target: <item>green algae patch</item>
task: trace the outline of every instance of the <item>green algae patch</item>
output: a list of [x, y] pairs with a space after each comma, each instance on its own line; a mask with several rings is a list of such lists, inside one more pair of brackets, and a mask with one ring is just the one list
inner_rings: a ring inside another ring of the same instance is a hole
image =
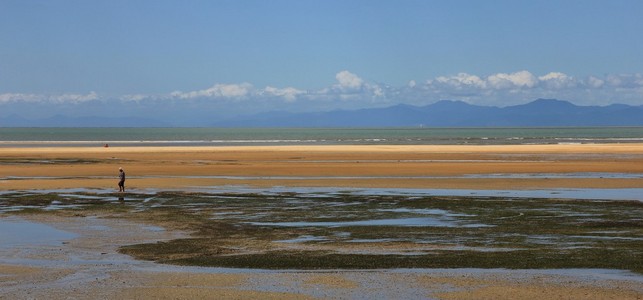
[[224, 267], [279, 269], [366, 269], [389, 268], [521, 268], [535, 269], [554, 268], [593, 268], [626, 269], [642, 273], [643, 241], [643, 203], [636, 201], [619, 201], [485, 197], [426, 197], [335, 194], [312, 195], [287, 193], [276, 195], [240, 194], [234, 195], [190, 195], [193, 199], [169, 200], [165, 203], [188, 205], [198, 203], [201, 208], [183, 216], [195, 221], [193, 238], [151, 244], [133, 245], [121, 248], [121, 252], [141, 258], [170, 264]]
[[295, 251], [289, 252], [275, 251], [259, 254], [233, 255], [205, 255], [182, 258], [158, 260], [158, 262], [171, 264], [239, 268], [284, 269], [377, 269], [400, 268], [495, 268], [518, 269], [551, 269], [574, 268], [629, 269], [636, 272], [643, 273], [643, 268], [639, 257], [632, 255], [603, 250], [604, 251], [583, 251], [576, 253], [556, 253], [545, 251], [492, 252], [464, 251], [439, 251], [431, 254], [410, 256], [406, 255], [341, 254], [316, 251]]
[[127, 219], [190, 233], [190, 238], [125, 246], [119, 251], [136, 258], [170, 264], [218, 267], [272, 269], [368, 269], [403, 268], [497, 268], [520, 269], [583, 268], [620, 269], [643, 273], [643, 202], [633, 201], [491, 197], [461, 197], [449, 196], [353, 194], [347, 192], [327, 193], [200, 193], [164, 192], [141, 194], [45, 193], [16, 192], [0, 195], [0, 210], [6, 214], [35, 213], [77, 216], [82, 215]]

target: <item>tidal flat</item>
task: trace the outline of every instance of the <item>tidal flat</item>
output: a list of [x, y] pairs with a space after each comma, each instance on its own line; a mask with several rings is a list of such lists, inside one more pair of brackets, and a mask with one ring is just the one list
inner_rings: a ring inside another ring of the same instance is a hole
[[188, 232], [190, 236], [164, 241], [121, 246], [119, 252], [139, 259], [174, 265], [285, 270], [436, 268], [531, 269], [618, 269], [643, 274], [643, 201], [479, 196], [445, 196], [354, 193], [350, 191], [320, 192], [275, 192], [271, 193], [193, 192], [158, 191], [120, 194], [87, 190], [61, 192], [8, 191], [0, 195], [0, 216], [53, 215], [65, 217], [92, 217], [130, 220], [170, 230]]

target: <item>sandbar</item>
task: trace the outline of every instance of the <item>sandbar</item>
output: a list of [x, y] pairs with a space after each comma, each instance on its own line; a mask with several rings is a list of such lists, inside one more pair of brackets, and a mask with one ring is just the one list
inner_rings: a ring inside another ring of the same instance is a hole
[[[69, 188], [111, 189], [116, 187], [118, 168], [123, 166], [128, 176], [127, 186], [131, 189], [174, 189], [228, 185], [258, 187], [284, 186], [301, 187], [412, 188], [443, 189], [536, 189], [567, 188], [643, 188], [643, 158], [643, 143], [631, 144], [567, 144], [545, 145], [336, 145], [312, 146], [231, 146], [209, 147], [60, 147], [0, 148], [0, 190], [58, 189]], [[604, 176], [600, 174], [634, 174], [623, 178]], [[577, 176], [573, 174], [589, 174], [589, 176]]]

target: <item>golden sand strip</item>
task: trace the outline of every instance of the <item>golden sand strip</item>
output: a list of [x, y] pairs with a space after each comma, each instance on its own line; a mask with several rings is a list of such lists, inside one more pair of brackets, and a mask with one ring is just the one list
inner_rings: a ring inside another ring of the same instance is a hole
[[[616, 178], [601, 178], [601, 173], [622, 174], [643, 174], [643, 143], [632, 144], [514, 145], [386, 145], [262, 146], [180, 147], [64, 147], [0, 148], [0, 190], [75, 188], [111, 189], [115, 186], [118, 167], [124, 167], [129, 177], [127, 184], [132, 189], [159, 188], [185, 188], [205, 186], [240, 185], [259, 187], [273, 186], [427, 188], [474, 189], [601, 188], [643, 188], [643, 178], [639, 176]], [[587, 177], [546, 175], [572, 173], [594, 173], [599, 175]], [[519, 176], [512, 179], [511, 175], [535, 174], [539, 176]], [[501, 178], [489, 176], [498, 174], [508, 175]]]

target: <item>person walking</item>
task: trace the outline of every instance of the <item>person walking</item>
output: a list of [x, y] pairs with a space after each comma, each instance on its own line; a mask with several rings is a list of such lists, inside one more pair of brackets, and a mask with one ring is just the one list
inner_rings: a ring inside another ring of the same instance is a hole
[[119, 192], [125, 192], [125, 188], [124, 184], [125, 180], [125, 173], [122, 168], [121, 166], [119, 169], [119, 180], [118, 184], [119, 188]]

